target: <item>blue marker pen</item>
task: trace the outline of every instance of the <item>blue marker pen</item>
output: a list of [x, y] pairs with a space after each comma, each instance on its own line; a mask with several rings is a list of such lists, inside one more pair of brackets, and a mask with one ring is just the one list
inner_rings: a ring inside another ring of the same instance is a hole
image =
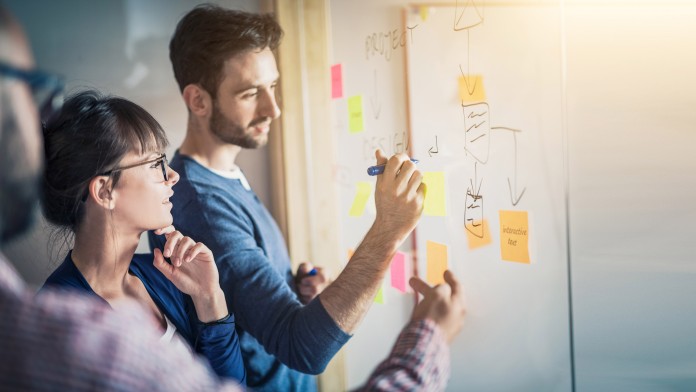
[[315, 269], [317, 268], [313, 268], [312, 270], [308, 272], [307, 276], [314, 276], [319, 272]]
[[[385, 166], [386, 165], [375, 165], [377, 166], [372, 166], [368, 167], [367, 172], [368, 175], [373, 176], [383, 174]], [[419, 160], [411, 158], [411, 162], [415, 163], [419, 163]]]

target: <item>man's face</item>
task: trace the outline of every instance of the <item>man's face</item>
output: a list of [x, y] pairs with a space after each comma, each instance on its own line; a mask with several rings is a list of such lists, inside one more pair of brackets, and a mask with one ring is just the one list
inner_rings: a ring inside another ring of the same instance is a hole
[[[38, 181], [42, 166], [42, 146], [39, 131], [38, 113], [28, 86], [23, 81], [0, 76], [0, 165], [2, 169], [0, 173], [0, 244], [23, 233], [33, 224], [38, 198]], [[27, 69], [33, 68], [33, 60], [23, 33], [17, 25], [13, 24], [0, 31], [0, 61], [18, 68]]]
[[274, 56], [270, 49], [266, 48], [260, 51], [251, 51], [243, 53], [231, 58], [225, 62], [223, 70], [224, 77], [218, 88], [217, 96], [213, 102], [213, 110], [210, 120], [210, 129], [219, 139], [227, 143], [250, 149], [264, 146], [267, 142], [271, 121], [281, 114], [276, 102], [275, 91], [279, 76]]

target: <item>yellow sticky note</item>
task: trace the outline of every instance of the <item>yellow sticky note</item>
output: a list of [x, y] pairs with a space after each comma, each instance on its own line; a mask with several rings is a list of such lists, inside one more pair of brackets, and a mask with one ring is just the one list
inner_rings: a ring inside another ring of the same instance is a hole
[[355, 133], [362, 132], [364, 129], [363, 106], [362, 101], [362, 96], [351, 96], [347, 101], [348, 105], [349, 125], [349, 129], [351, 133]]
[[380, 304], [384, 304], [385, 302], [384, 300], [383, 289], [384, 288], [380, 287], [379, 291], [378, 291], [374, 300], [374, 302]]
[[503, 260], [530, 264], [528, 246], [529, 231], [528, 222], [528, 213], [525, 211], [507, 211], [499, 210], [500, 224], [500, 234], [501, 256]]
[[421, 19], [423, 22], [427, 21], [429, 13], [429, 7], [427, 6], [420, 6], [419, 8], [419, 12]]
[[460, 76], [458, 82], [460, 100], [464, 103], [471, 103], [486, 102], [486, 96], [483, 84], [483, 77], [480, 75], [471, 75], [467, 76]]
[[372, 191], [372, 187], [371, 183], [367, 182], [358, 182], [356, 185], [357, 189], [355, 197], [349, 212], [349, 216], [356, 217], [362, 216], [364, 212], [367, 202], [370, 196]]
[[427, 278], [427, 282], [432, 285], [440, 284], [445, 282], [443, 275], [447, 269], [448, 263], [447, 247], [446, 245], [431, 241], [426, 241]]
[[446, 216], [445, 197], [445, 179], [444, 172], [423, 172], [423, 181], [426, 185], [426, 191], [424, 203], [424, 214], [430, 216]]
[[477, 221], [470, 222], [465, 225], [465, 229], [467, 237], [468, 249], [472, 250], [478, 248], [488, 245], [492, 242], [488, 223], [486, 219], [476, 222]]
[[347, 251], [347, 261], [350, 261], [351, 257], [352, 258], [355, 251], [354, 249], [350, 248]]

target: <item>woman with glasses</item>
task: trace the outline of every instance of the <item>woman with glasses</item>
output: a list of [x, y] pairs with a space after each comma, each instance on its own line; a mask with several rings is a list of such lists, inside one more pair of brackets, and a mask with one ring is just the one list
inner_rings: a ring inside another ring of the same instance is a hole
[[[234, 323], [234, 317], [228, 313], [224, 295], [219, 285], [218, 271], [211, 252], [203, 243], [198, 243], [174, 229], [170, 198], [180, 175], [168, 167], [163, 151], [168, 143], [164, 131], [152, 116], [139, 106], [122, 98], [101, 96], [93, 91], [84, 91], [67, 99], [63, 107], [44, 128], [46, 166], [43, 181], [42, 209], [47, 220], [57, 226], [67, 241], [74, 236], [74, 245], [63, 262], [46, 281], [44, 287], [60, 287], [84, 292], [116, 310], [128, 300], [135, 300], [148, 310], [162, 330], [161, 340], [169, 344], [181, 344], [181, 338], [206, 358], [219, 375], [245, 382], [245, 373]], [[149, 230], [166, 235], [167, 240], [163, 252], [156, 248], [155, 254], [135, 254], [142, 233]], [[138, 325], [124, 325], [123, 328], [138, 328]]]

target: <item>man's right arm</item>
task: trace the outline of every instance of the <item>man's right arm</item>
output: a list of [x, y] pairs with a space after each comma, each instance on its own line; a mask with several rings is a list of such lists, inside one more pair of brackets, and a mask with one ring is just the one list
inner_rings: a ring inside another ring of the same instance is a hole
[[399, 246], [416, 226], [422, 211], [425, 192], [425, 186], [422, 182], [422, 176], [405, 154], [394, 155], [388, 161], [380, 149], [376, 151], [377, 164], [386, 164], [384, 173], [377, 178], [375, 197], [377, 213], [375, 221], [343, 271], [334, 282], [320, 294], [319, 298], [329, 314], [342, 330], [351, 334], [362, 320], [369, 309], [385, 275], [392, 258]]

